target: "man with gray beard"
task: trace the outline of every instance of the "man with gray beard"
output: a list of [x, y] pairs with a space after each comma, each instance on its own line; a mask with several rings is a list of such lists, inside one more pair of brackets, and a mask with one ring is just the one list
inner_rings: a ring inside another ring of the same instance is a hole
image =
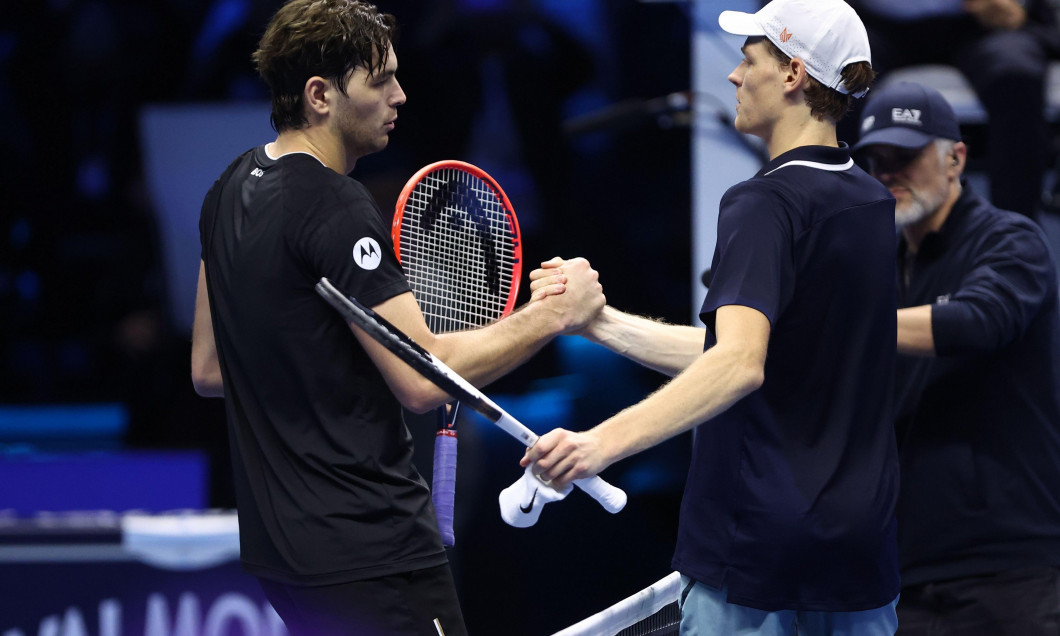
[[860, 141], [854, 146], [867, 168], [896, 198], [898, 281], [896, 396], [896, 429], [902, 480], [897, 512], [902, 591], [898, 607], [899, 635], [1031, 635], [1060, 633], [1060, 309], [1056, 269], [1041, 229], [1026, 217], [993, 207], [962, 179], [968, 155], [952, 108], [937, 91], [910, 83], [896, 83], [869, 97], [863, 115]]

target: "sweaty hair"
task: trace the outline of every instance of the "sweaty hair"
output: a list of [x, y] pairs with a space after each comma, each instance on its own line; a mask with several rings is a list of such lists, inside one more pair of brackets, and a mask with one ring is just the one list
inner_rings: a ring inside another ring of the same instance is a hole
[[396, 39], [396, 20], [392, 15], [380, 13], [375, 5], [354, 0], [290, 0], [279, 9], [269, 23], [252, 58], [259, 74], [269, 87], [272, 101], [271, 123], [276, 132], [298, 129], [308, 124], [304, 111], [303, 91], [308, 78], [318, 76], [331, 81], [345, 94], [347, 77], [358, 67], [364, 68], [372, 75], [386, 66], [390, 44]]
[[[806, 102], [811, 110], [811, 116], [819, 120], [829, 119], [837, 123], [850, 109], [853, 103], [853, 95], [869, 88], [877, 75], [868, 62], [857, 62], [845, 66], [841, 73], [844, 86], [850, 94], [845, 94], [824, 85], [811, 76], [807, 75], [808, 83], [805, 92]], [[761, 38], [771, 55], [784, 66], [790, 65], [791, 59], [767, 38]]]

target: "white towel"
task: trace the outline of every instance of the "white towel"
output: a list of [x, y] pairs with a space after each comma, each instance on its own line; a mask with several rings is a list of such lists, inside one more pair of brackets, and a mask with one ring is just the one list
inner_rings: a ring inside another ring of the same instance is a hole
[[564, 499], [574, 487], [568, 484], [564, 490], [559, 491], [546, 484], [534, 475], [531, 471], [532, 466], [528, 466], [525, 470], [523, 476], [513, 484], [501, 491], [499, 497], [500, 511], [503, 520], [511, 526], [522, 528], [534, 525], [540, 516], [543, 506], [547, 503]]

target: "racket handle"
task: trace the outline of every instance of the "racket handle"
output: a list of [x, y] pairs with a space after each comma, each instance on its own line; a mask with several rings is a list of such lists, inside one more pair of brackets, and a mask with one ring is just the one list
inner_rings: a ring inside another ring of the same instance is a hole
[[457, 434], [455, 429], [444, 428], [437, 431], [435, 440], [432, 491], [432, 499], [439, 528], [445, 547], [452, 547], [455, 543], [455, 536], [453, 528], [457, 456]]
[[[594, 476], [572, 482], [578, 487], [598, 501], [608, 512], [616, 513], [623, 509], [627, 501], [627, 494], [622, 490], [608, 483], [598, 476]], [[483, 396], [483, 400], [498, 411], [493, 423], [524, 443], [527, 447], [532, 447], [538, 441], [538, 436], [528, 428], [490, 400]]]
[[622, 510], [627, 502], [627, 494], [621, 489], [607, 482], [597, 475], [584, 479], [574, 480], [574, 484], [596, 500], [609, 512], [613, 514]]

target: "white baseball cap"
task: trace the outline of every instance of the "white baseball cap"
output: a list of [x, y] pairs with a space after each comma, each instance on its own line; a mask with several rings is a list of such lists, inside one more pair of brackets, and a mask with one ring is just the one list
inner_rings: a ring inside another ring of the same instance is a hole
[[[844, 67], [855, 62], [871, 62], [869, 42], [865, 27], [856, 12], [842, 0], [773, 0], [753, 14], [736, 11], [723, 11], [718, 18], [720, 27], [728, 33], [749, 36], [765, 36], [789, 57], [803, 59], [809, 74], [823, 84], [844, 94], [849, 94], [843, 83], [841, 74]], [[868, 91], [862, 91], [854, 96], [861, 97]]]

